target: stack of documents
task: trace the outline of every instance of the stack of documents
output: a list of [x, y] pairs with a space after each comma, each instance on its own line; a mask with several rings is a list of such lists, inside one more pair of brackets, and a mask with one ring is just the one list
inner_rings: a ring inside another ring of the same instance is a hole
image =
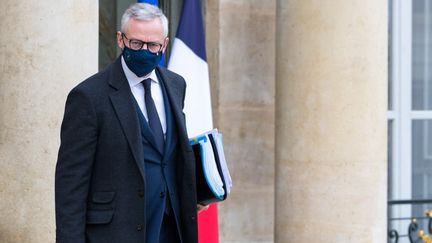
[[232, 186], [232, 182], [226, 162], [223, 146], [223, 139], [222, 134], [217, 131], [217, 128], [196, 137], [189, 139], [193, 149], [196, 161], [196, 169], [197, 191], [198, 203], [205, 205], [225, 200], [230, 193]]

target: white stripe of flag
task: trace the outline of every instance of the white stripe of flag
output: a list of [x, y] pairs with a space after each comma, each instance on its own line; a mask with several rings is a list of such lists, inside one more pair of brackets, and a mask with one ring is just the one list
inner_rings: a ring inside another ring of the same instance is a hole
[[208, 66], [206, 62], [198, 56], [180, 39], [176, 38], [173, 44], [172, 52], [169, 63], [168, 68], [169, 69], [179, 74], [185, 78], [187, 85], [184, 111], [186, 115], [186, 119], [188, 134], [190, 138], [210, 130], [213, 128], [212, 121], [212, 115], [210, 91], [209, 81]]

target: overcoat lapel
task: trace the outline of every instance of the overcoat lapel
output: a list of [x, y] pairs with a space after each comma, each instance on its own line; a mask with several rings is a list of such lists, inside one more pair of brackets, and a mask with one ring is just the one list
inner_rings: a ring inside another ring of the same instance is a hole
[[167, 76], [167, 73], [162, 69], [158, 67], [157, 70], [164, 82], [166, 92], [169, 100], [171, 104], [171, 108], [177, 130], [179, 134], [180, 143], [183, 151], [188, 151], [192, 149], [188, 145], [188, 140], [185, 121], [184, 114], [182, 111], [183, 107], [180, 105], [183, 104], [183, 94], [182, 87], [179, 87], [178, 82]]
[[142, 146], [142, 140], [140, 132], [140, 124], [134, 106], [132, 97], [133, 96], [126, 78], [121, 66], [121, 60], [119, 56], [112, 67], [109, 83], [114, 89], [114, 90], [109, 96], [117, 116], [132, 152], [133, 156], [143, 178], [145, 175], [143, 162], [144, 158]]
[[166, 130], [165, 149], [163, 155], [165, 161], [165, 156], [169, 155], [172, 151], [174, 148], [174, 142], [173, 137], [174, 127], [172, 108], [172, 100], [168, 97], [166, 89], [165, 81], [158, 70], [156, 70], [156, 73], [158, 77], [159, 81], [161, 85], [163, 96], [165, 109], [166, 123]]

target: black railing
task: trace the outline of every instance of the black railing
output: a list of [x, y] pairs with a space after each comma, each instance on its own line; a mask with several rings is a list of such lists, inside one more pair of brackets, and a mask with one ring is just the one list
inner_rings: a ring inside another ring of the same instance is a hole
[[[432, 238], [428, 234], [432, 234], [432, 199], [418, 199], [416, 200], [389, 200], [388, 202], [389, 216], [392, 207], [396, 206], [409, 205], [424, 205], [431, 204], [428, 208], [429, 211], [427, 211], [425, 216], [396, 217], [390, 217], [388, 223], [389, 227], [388, 232], [388, 243], [399, 243], [399, 240], [403, 238], [408, 238], [410, 243], [419, 243], [421, 242], [432, 243]], [[409, 223], [406, 232], [399, 232], [395, 229], [391, 228], [391, 223], [396, 221], [409, 221]], [[427, 229], [428, 235], [425, 231], [426, 229], [422, 229], [419, 224], [419, 221], [427, 221]]]

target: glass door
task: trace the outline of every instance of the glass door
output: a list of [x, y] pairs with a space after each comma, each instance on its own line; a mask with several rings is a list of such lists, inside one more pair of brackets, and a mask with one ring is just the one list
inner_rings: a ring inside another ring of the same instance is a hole
[[[389, 1], [389, 99], [389, 110], [388, 114], [389, 128], [389, 200], [408, 200], [412, 203], [389, 206], [389, 228], [397, 230], [400, 235], [406, 235], [408, 226], [411, 217], [417, 217], [420, 227], [426, 229], [426, 222], [423, 218], [425, 210], [432, 209], [432, 203], [416, 203], [415, 200], [432, 199], [432, 75], [432, 0], [415, 0], [411, 1], [399, 0]], [[408, 238], [400, 238], [399, 242], [408, 242]]]

